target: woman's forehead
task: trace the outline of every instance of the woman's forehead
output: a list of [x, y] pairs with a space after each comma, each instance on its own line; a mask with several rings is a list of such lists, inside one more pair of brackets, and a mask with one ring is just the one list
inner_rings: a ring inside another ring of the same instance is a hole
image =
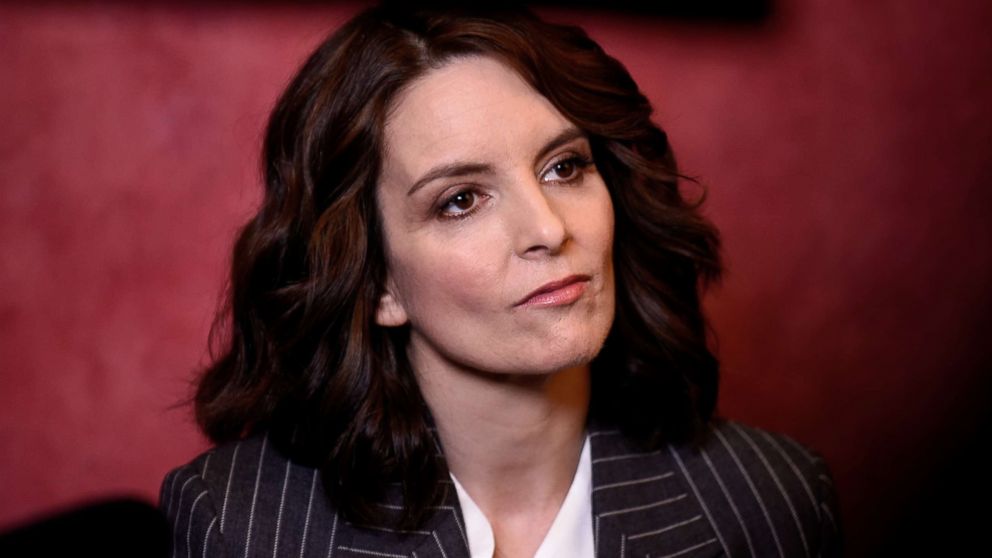
[[386, 165], [398, 166], [411, 173], [426, 171], [423, 167], [436, 164], [442, 159], [491, 158], [516, 157], [538, 149], [548, 138], [571, 126], [570, 122], [544, 97], [535, 90], [518, 74], [508, 66], [490, 57], [473, 56], [459, 58], [429, 72], [406, 88], [396, 100], [386, 124]]

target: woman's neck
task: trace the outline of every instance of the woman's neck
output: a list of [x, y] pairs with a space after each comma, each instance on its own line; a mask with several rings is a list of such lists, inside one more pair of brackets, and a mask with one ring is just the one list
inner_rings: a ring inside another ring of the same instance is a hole
[[533, 520], [535, 515], [550, 515], [549, 526], [566, 495], [577, 466], [583, 442], [590, 395], [590, 368], [586, 365], [548, 374], [534, 375], [484, 374], [455, 370], [442, 366], [432, 367], [429, 374], [418, 374], [418, 382], [434, 417], [449, 469], [492, 523], [496, 532], [498, 520]]

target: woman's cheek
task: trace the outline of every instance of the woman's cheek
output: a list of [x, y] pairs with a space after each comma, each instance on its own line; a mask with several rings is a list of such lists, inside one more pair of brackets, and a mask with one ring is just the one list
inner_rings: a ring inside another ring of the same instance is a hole
[[481, 262], [480, 256], [460, 251], [453, 246], [449, 248], [436, 247], [410, 259], [406, 267], [410, 272], [407, 276], [409, 303], [421, 307], [422, 312], [440, 314], [458, 308], [474, 311], [481, 311], [487, 300], [493, 299], [497, 281], [493, 280], [493, 272]]
[[484, 260], [484, 255], [456, 260], [446, 267], [442, 267], [443, 271], [439, 273], [444, 290], [457, 306], [469, 311], [480, 312], [493, 305], [505, 297], [504, 293], [505, 285], [501, 274]]

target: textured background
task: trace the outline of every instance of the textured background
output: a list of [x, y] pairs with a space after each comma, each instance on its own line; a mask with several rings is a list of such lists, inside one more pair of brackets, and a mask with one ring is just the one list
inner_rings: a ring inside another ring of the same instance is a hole
[[[722, 414], [790, 434], [826, 455], [836, 475], [851, 556], [901, 550], [902, 534], [911, 533], [916, 550], [945, 536], [967, 545], [969, 528], [987, 524], [987, 516], [960, 515], [955, 506], [989, 492], [969, 484], [978, 477], [976, 439], [988, 439], [990, 299], [992, 280], [992, 163], [992, 4], [982, 1], [782, 0], [761, 24], [704, 24], [556, 9], [543, 11], [552, 19], [579, 23], [627, 65], [657, 108], [657, 119], [668, 131], [684, 169], [709, 187], [708, 212], [723, 232], [729, 269], [725, 284], [708, 298], [724, 367]], [[30, 6], [3, 3], [0, 14], [0, 529], [78, 501], [122, 493], [154, 498], [163, 473], [205, 447], [182, 405], [192, 374], [206, 360], [206, 335], [223, 283], [231, 236], [258, 200], [257, 151], [265, 118], [278, 92], [311, 47], [356, 10], [352, 4], [284, 7], [262, 4], [195, 6], [59, 3]]]

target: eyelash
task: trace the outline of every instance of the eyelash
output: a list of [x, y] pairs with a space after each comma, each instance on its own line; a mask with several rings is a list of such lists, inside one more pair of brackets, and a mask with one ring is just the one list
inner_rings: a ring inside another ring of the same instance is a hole
[[583, 178], [585, 170], [593, 164], [592, 159], [582, 155], [574, 154], [562, 158], [552, 163], [548, 171], [549, 173], [556, 167], [563, 164], [571, 164], [575, 165], [576, 174], [575, 177], [568, 179], [562, 179], [554, 182], [562, 184], [571, 184], [579, 181]]
[[[575, 176], [571, 178], [550, 181], [551, 183], [569, 185], [581, 181], [584, 176], [586, 170], [594, 163], [591, 158], [582, 155], [572, 154], [556, 161], [551, 164], [545, 174], [552, 172], [558, 166], [564, 164], [571, 164], [575, 166]], [[459, 213], [451, 214], [446, 213], [444, 209], [454, 202], [456, 198], [469, 193], [478, 196], [483, 195], [474, 188], [466, 188], [456, 192], [455, 194], [444, 199], [437, 209], [437, 214], [440, 219], [447, 220], [459, 220], [470, 216], [477, 211], [479, 204], [475, 204], [469, 209]]]

